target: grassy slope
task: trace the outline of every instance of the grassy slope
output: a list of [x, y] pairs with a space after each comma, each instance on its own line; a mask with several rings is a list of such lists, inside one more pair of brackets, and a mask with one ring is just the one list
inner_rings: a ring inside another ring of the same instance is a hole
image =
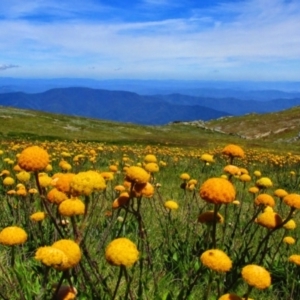
[[[73, 116], [69, 116], [3, 107], [0, 106], [0, 131], [3, 138], [17, 138], [21, 137], [37, 139], [50, 139], [81, 140], [105, 142], [110, 143], [143, 143], [147, 144], [158, 143], [166, 145], [191, 146], [202, 146], [217, 142], [221, 144], [229, 143], [235, 143], [252, 146], [263, 147], [269, 146], [275, 142], [277, 148], [299, 148], [300, 144], [300, 140], [295, 139], [298, 135], [300, 131], [300, 107], [296, 107], [292, 109], [281, 112], [261, 115], [255, 114], [251, 114], [240, 117], [232, 117], [215, 120], [205, 123], [206, 129], [195, 126], [182, 124], [173, 124], [162, 126], [143, 126], [127, 123], [119, 123]], [[226, 133], [219, 133], [214, 130], [220, 130]]]

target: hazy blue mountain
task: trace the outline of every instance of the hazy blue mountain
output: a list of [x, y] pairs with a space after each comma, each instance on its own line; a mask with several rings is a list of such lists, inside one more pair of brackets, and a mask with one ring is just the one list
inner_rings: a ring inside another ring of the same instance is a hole
[[244, 100], [252, 100], [267, 101], [277, 99], [291, 99], [300, 97], [300, 82], [253, 82], [241, 81], [237, 82], [215, 81], [177, 80], [136, 80], [126, 79], [98, 80], [83, 78], [64, 78], [42, 79], [24, 79], [18, 78], [0, 77], [0, 93], [15, 92], [37, 93], [44, 92], [50, 89], [58, 88], [77, 87], [84, 87], [96, 89], [117, 90], [122, 90], [137, 93], [141, 95], [154, 95], [159, 94], [166, 95], [175, 93], [200, 97], [223, 98], [234, 98]]
[[0, 94], [0, 105], [56, 113], [117, 121], [148, 125], [158, 125], [176, 121], [209, 120], [229, 115], [229, 113], [198, 105], [182, 105], [169, 103], [158, 98], [147, 96], [142, 96], [135, 93], [124, 91], [116, 91], [100, 90], [85, 88], [64, 88], [60, 89], [54, 89], [41, 93], [31, 94], [20, 92]]

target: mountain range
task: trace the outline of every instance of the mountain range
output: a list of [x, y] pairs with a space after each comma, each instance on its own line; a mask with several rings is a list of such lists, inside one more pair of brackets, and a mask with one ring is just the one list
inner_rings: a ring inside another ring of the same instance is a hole
[[38, 93], [12, 92], [0, 93], [0, 105], [5, 106], [69, 115], [108, 120], [133, 123], [145, 125], [163, 125], [171, 122], [201, 120], [206, 121], [232, 115], [235, 116], [251, 113], [263, 113], [280, 111], [295, 106], [300, 105], [300, 96], [295, 98], [288, 99], [284, 98], [280, 98], [267, 101], [251, 100], [243, 100], [230, 97], [219, 98], [190, 96], [176, 93], [164, 95], [141, 95], [133, 92], [86, 88], [87, 87], [70, 87], [68, 88], [57, 88]]

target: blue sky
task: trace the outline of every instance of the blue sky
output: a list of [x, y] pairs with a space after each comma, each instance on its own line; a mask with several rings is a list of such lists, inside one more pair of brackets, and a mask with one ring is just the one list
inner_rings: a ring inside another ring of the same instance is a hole
[[127, 0], [103, 0], [25, 0], [0, 0], [0, 77], [46, 78], [63, 77], [85, 77], [97, 79], [113, 79], [117, 78], [138, 79], [231, 80], [278, 81], [276, 80], [300, 81], [300, 0], [294, 0], [207, 0]]

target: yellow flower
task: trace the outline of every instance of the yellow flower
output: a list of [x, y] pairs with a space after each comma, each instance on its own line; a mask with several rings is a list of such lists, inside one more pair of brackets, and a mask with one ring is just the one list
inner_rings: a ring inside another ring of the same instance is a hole
[[293, 254], [295, 255], [291, 255], [288, 260], [288, 261], [293, 263], [299, 266], [300, 266], [300, 255]]
[[28, 237], [26, 232], [21, 228], [16, 226], [12, 226], [2, 229], [2, 231], [0, 233], [0, 244], [11, 246], [22, 244], [26, 242], [27, 238]]
[[245, 182], [250, 182], [251, 180], [251, 176], [248, 174], [242, 174], [239, 178], [240, 181]]
[[[198, 216], [198, 222], [202, 223], [206, 223], [211, 224], [215, 222], [214, 215], [214, 211], [211, 210], [203, 213]], [[219, 213], [217, 213], [216, 220], [217, 223], [223, 223], [224, 221], [224, 220], [223, 216]]]
[[190, 175], [187, 173], [183, 173], [180, 175], [180, 179], [181, 179], [185, 181], [189, 180], [190, 179]]
[[119, 208], [119, 207], [127, 205], [130, 199], [129, 193], [127, 192], [121, 192], [121, 193], [117, 199], [115, 199], [112, 205], [112, 208]]
[[118, 170], [118, 166], [116, 165], [110, 165], [109, 168], [110, 171], [114, 173], [116, 173]]
[[136, 183], [144, 183], [148, 182], [150, 178], [150, 174], [147, 171], [140, 167], [136, 166], [130, 166], [126, 171], [126, 176], [125, 180]]
[[52, 178], [47, 175], [49, 174], [43, 173], [39, 173], [38, 179], [39, 181], [40, 186], [45, 188], [46, 187], [50, 186], [52, 182]]
[[114, 173], [112, 172], [101, 172], [100, 174], [104, 179], [106, 181], [110, 181], [114, 179]]
[[222, 154], [231, 157], [238, 157], [243, 158], [245, 156], [244, 151], [240, 146], [232, 144], [229, 144], [222, 150]]
[[231, 259], [227, 256], [227, 254], [222, 251], [218, 249], [212, 249], [204, 252], [200, 257], [201, 262], [207, 267], [215, 271], [220, 272], [228, 272], [232, 267], [232, 263]]
[[248, 190], [249, 193], [253, 194], [257, 194], [259, 191], [258, 187], [254, 186], [255, 187], [250, 187]]
[[67, 266], [68, 262], [68, 256], [62, 250], [55, 248], [51, 246], [46, 246], [38, 248], [35, 254], [35, 259], [42, 262], [45, 265], [59, 270], [68, 269], [66, 266]]
[[149, 154], [145, 156], [144, 161], [147, 163], [156, 163], [157, 161], [157, 160], [156, 156], [152, 154]]
[[262, 177], [256, 181], [256, 186], [263, 189], [268, 188], [273, 186], [273, 184], [270, 178], [266, 177]]
[[266, 269], [262, 267], [257, 265], [252, 264], [244, 267], [243, 266], [242, 273], [242, 277], [247, 284], [254, 287], [258, 289], [264, 289], [270, 286], [271, 284], [271, 278], [270, 274]]
[[3, 185], [8, 186], [14, 185], [15, 181], [12, 177], [8, 176], [6, 177], [5, 177], [3, 181]]
[[259, 170], [255, 170], [257, 171], [253, 171], [255, 172], [253, 173], [255, 177], [259, 178], [259, 176], [260, 178], [262, 174], [261, 173]]
[[159, 171], [159, 167], [157, 163], [153, 162], [149, 162], [151, 163], [147, 163], [144, 168], [145, 168], [145, 170], [151, 173], [155, 173]]
[[45, 219], [46, 215], [44, 212], [37, 212], [35, 213], [30, 216], [30, 220], [37, 222], [42, 221]]
[[275, 202], [272, 196], [268, 194], [262, 193], [264, 194], [260, 194], [256, 197], [255, 202], [256, 205], [262, 205], [260, 204], [267, 206], [273, 207], [275, 206]]
[[60, 268], [58, 269], [63, 270], [64, 270], [75, 267], [79, 262], [81, 258], [81, 252], [80, 248], [77, 243], [73, 242], [75, 241], [65, 239], [61, 239], [53, 244], [52, 247], [53, 247], [62, 251], [66, 254], [67, 258], [68, 258], [66, 263]]
[[241, 174], [240, 170], [237, 166], [233, 165], [228, 165], [224, 167], [223, 170], [224, 172], [229, 174], [232, 175], [239, 175]]
[[288, 230], [292, 230], [296, 228], [296, 224], [294, 220], [292, 219], [291, 218], [288, 222], [283, 225], [284, 228]]
[[26, 148], [21, 152], [21, 153], [18, 158], [18, 164], [23, 170], [28, 171], [41, 171], [45, 169], [49, 163], [49, 156], [47, 152], [47, 151], [40, 147], [36, 146], [31, 146]]
[[65, 174], [59, 174], [56, 181], [55, 182], [55, 187], [60, 191], [66, 193], [70, 192], [71, 186], [70, 188], [70, 183], [75, 175], [74, 173], [67, 173]]
[[76, 297], [77, 293], [78, 293], [76, 288], [74, 287], [66, 286], [62, 285], [59, 289], [59, 290], [55, 299], [58, 300], [71, 300], [76, 299]]
[[296, 241], [295, 240], [293, 237], [287, 236], [288, 237], [284, 237], [283, 242], [290, 245], [295, 244]]
[[268, 212], [264, 212], [257, 217], [256, 222], [260, 225], [267, 228], [272, 229], [277, 227], [281, 225], [282, 221], [282, 219], [279, 214], [278, 214], [274, 212], [266, 211]]
[[55, 188], [54, 188], [50, 190], [47, 195], [47, 200], [52, 203], [57, 204], [59, 204], [68, 198], [66, 194], [60, 191]]
[[83, 215], [85, 211], [85, 205], [80, 199], [76, 198], [71, 198], [73, 199], [67, 199], [60, 203], [58, 209], [60, 215], [64, 216], [68, 216]]
[[213, 155], [211, 155], [206, 153], [202, 155], [201, 154], [200, 160], [206, 162], [211, 163], [215, 162], [214, 161]]
[[177, 210], [179, 206], [178, 206], [177, 202], [176, 202], [172, 200], [169, 200], [164, 203], [164, 207], [170, 210]]
[[289, 194], [283, 189], [277, 189], [274, 191], [274, 195], [280, 198], [283, 198], [287, 195]]
[[131, 266], [138, 260], [139, 256], [139, 251], [138, 251], [136, 246], [133, 242], [126, 238], [118, 238], [109, 243], [109, 244], [106, 249], [105, 253], [105, 257], [108, 263], [115, 266], [122, 266], [120, 265], [127, 267]]
[[20, 171], [20, 172], [16, 174], [17, 179], [21, 182], [25, 183], [29, 181], [31, 176], [32, 175], [28, 172], [24, 171]]
[[291, 207], [298, 209], [300, 208], [300, 194], [293, 193], [291, 194], [286, 195], [283, 199], [284, 203]]
[[132, 191], [132, 196], [134, 197], [138, 197], [143, 196], [147, 198], [149, 198], [153, 196], [154, 192], [154, 188], [152, 184], [148, 182], [144, 184], [135, 184]]
[[206, 201], [210, 203], [219, 204], [226, 204], [231, 202], [235, 200], [235, 197], [236, 193], [234, 187], [231, 182], [225, 179], [221, 178], [210, 178], [204, 182], [200, 188], [200, 197]]
[[242, 300], [242, 298], [235, 294], [229, 293], [227, 294], [222, 295], [219, 299], [218, 297], [218, 300]]

